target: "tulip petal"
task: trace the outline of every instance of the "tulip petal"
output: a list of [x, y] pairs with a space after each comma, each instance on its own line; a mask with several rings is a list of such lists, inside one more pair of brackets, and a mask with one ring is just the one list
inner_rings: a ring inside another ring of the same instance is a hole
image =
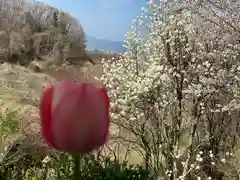
[[69, 94], [69, 91], [70, 93], [73, 89], [74, 87], [75, 89], [75, 85], [72, 81], [68, 80], [63, 80], [65, 81], [61, 81], [55, 88], [55, 89], [52, 101], [52, 109], [53, 111], [58, 103], [59, 105], [59, 103], [65, 95], [65, 94]]
[[106, 107], [105, 111], [106, 115], [106, 131], [104, 137], [105, 141], [107, 140], [109, 133], [110, 119], [109, 115], [110, 111], [109, 113], [110, 107], [110, 102], [109, 97], [107, 93], [107, 89], [105, 88], [100, 88], [100, 92], [102, 96], [106, 106], [105, 109]]
[[[78, 102], [81, 94], [81, 89], [77, 89], [77, 88], [76, 84], [70, 81], [64, 80], [66, 81], [62, 81], [59, 85], [55, 87], [55, 91], [53, 97], [52, 113], [52, 117], [54, 121], [54, 126], [52, 126], [53, 133], [55, 138], [58, 145], [58, 150], [70, 152], [68, 147], [71, 147], [73, 143], [70, 141], [74, 138], [72, 138], [72, 133], [75, 131], [80, 131], [78, 130], [74, 130], [80, 126], [75, 123], [80, 123], [75, 119], [79, 120], [76, 116], [79, 116]], [[85, 134], [87, 133], [83, 132], [81, 133]]]
[[[88, 84], [84, 84], [86, 85], [83, 85], [82, 96], [83, 96], [81, 100], [85, 102], [86, 108], [85, 112], [89, 111], [89, 114], [92, 114], [92, 118], [87, 119], [88, 125], [90, 128], [88, 129], [88, 133], [86, 142], [84, 146], [84, 149], [81, 149], [81, 153], [87, 153], [93, 151], [93, 150], [98, 148], [106, 143], [109, 133], [109, 126], [110, 122], [109, 113], [109, 104], [110, 104], [108, 95], [107, 94], [107, 90], [104, 88], [97, 88], [94, 86]], [[87, 100], [84, 101], [84, 97], [88, 97]], [[87, 125], [86, 128], [88, 128]]]
[[107, 89], [105, 88], [100, 88], [100, 92], [102, 96], [103, 97], [108, 109], [109, 109], [110, 103], [109, 97], [108, 96]]
[[86, 82], [78, 83], [74, 83], [70, 81], [63, 81], [60, 85], [55, 87], [53, 98], [54, 104], [51, 109], [52, 117], [55, 125], [51, 127], [56, 141], [58, 145], [58, 149], [73, 154], [82, 154], [90, 152], [102, 145], [106, 142], [109, 132], [109, 100], [106, 88], [98, 88], [94, 85]]
[[51, 104], [54, 91], [54, 87], [52, 86], [48, 88], [43, 92], [43, 95], [40, 104], [40, 113], [42, 133], [45, 139], [50, 146], [55, 147], [56, 147], [56, 143], [55, 143], [52, 131], [52, 125], [51, 108]]

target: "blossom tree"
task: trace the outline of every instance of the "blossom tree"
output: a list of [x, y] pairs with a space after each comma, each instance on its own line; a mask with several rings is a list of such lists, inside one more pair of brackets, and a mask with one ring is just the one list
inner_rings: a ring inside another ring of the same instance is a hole
[[[154, 171], [156, 177], [164, 177], [164, 179], [194, 179], [203, 177], [221, 179], [223, 175], [220, 171], [222, 165], [225, 161], [225, 154], [230, 155], [229, 148], [233, 151], [237, 143], [240, 113], [240, 82], [239, 27], [240, 18], [236, 18], [238, 11], [233, 11], [227, 22], [213, 13], [225, 14], [231, 9], [235, 8], [234, 3], [229, 1], [214, 1], [215, 7], [208, 1], [194, 1], [186, 2], [166, 0], [158, 4], [148, 3], [146, 8], [142, 8], [142, 14], [134, 20], [131, 31], [127, 33], [125, 43], [128, 51], [122, 59], [103, 60], [103, 75], [99, 78], [109, 90], [109, 95], [112, 100], [111, 109], [112, 122], [118, 125], [120, 132], [124, 129], [130, 130], [132, 134], [131, 139], [125, 139], [131, 146], [145, 160], [145, 167]], [[220, 5], [225, 8], [217, 9]], [[210, 16], [205, 16], [208, 11]]]

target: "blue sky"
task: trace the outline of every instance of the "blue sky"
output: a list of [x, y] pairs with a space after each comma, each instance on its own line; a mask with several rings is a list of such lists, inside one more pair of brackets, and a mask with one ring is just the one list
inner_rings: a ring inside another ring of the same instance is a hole
[[125, 34], [129, 28], [132, 21], [136, 16], [140, 14], [142, 7], [146, 5], [146, 0], [65, 0], [67, 1], [61, 0], [40, 0], [43, 2], [61, 9], [68, 12], [75, 17], [79, 19], [80, 22], [83, 26], [87, 34], [99, 38], [103, 38], [113, 40], [123, 40]]

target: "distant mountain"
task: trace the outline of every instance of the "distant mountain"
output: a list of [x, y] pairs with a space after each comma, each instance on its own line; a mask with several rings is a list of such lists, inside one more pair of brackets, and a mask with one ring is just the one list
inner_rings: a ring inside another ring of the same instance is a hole
[[87, 41], [87, 49], [91, 50], [94, 49], [102, 49], [115, 52], [122, 52], [126, 51], [126, 48], [123, 47], [124, 42], [122, 41], [113, 41], [105, 39], [100, 39], [90, 36], [87, 35], [86, 37]]

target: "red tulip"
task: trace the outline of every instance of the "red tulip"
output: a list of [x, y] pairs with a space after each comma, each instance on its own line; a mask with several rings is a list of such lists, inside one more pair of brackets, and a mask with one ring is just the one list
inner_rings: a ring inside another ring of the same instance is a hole
[[40, 113], [42, 133], [48, 144], [54, 148], [60, 151], [68, 152], [72, 154], [77, 155], [88, 153], [98, 148], [106, 142], [109, 131], [109, 100], [106, 88], [99, 88], [90, 83], [85, 82], [79, 83], [74, 83], [70, 81], [63, 81], [58, 85], [47, 88], [43, 94], [40, 106]]

